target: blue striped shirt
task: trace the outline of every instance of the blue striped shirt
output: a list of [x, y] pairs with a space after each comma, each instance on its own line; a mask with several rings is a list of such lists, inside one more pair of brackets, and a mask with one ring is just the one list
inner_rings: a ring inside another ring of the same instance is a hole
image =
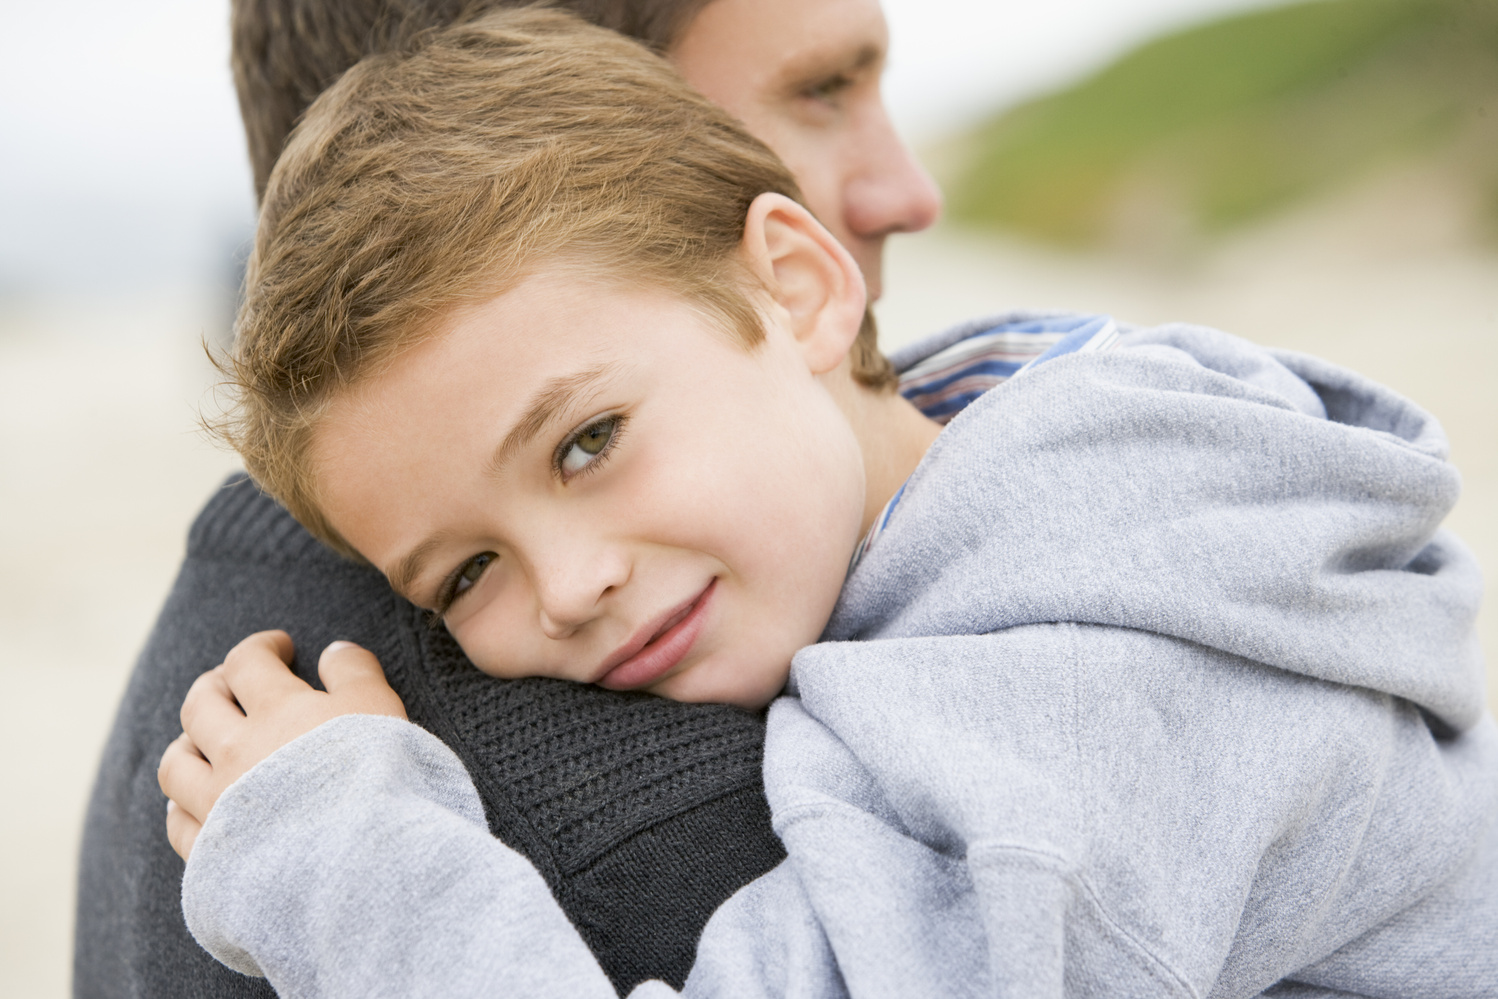
[[[944, 425], [981, 394], [1043, 362], [1067, 354], [1107, 350], [1115, 344], [1120, 333], [1115, 322], [1107, 315], [1066, 315], [1021, 320], [978, 330], [937, 351], [907, 368], [900, 375], [898, 391], [925, 415]], [[905, 490], [903, 483], [879, 514], [851, 557], [850, 573], [886, 527]]]

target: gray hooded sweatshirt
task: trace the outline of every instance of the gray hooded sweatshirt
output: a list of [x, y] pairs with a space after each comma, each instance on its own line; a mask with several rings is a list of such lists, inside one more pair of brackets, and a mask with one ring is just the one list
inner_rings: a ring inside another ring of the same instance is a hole
[[[787, 691], [769, 710], [764, 784], [788, 859], [726, 901], [705, 928], [687, 996], [1298, 996], [1498, 997], [1498, 730], [1484, 712], [1481, 654], [1472, 629], [1482, 586], [1472, 555], [1438, 526], [1460, 492], [1439, 424], [1405, 399], [1336, 366], [1194, 327], [1131, 331], [1115, 351], [1059, 357], [980, 396], [947, 426], [908, 483], [883, 532], [852, 571], [822, 642], [797, 653]], [[330, 722], [273, 754], [224, 792], [198, 839], [182, 886], [186, 921], [201, 944], [234, 969], [267, 976], [283, 996], [607, 996], [614, 990], [527, 860], [488, 835], [480, 802], [456, 757], [421, 728], [391, 719], [351, 716]], [[643, 984], [636, 999], [675, 994], [660, 982]]]

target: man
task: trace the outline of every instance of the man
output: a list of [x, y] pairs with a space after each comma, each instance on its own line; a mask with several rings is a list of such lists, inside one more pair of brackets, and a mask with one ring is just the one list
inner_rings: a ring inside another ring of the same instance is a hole
[[[193, 679], [252, 631], [285, 627], [307, 653], [296, 668], [310, 679], [320, 649], [335, 638], [353, 640], [378, 654], [412, 718], [453, 747], [475, 779], [493, 833], [531, 859], [620, 990], [653, 976], [681, 985], [708, 915], [731, 893], [778, 862], [783, 853], [769, 826], [759, 769], [763, 731], [760, 717], [722, 706], [686, 705], [539, 680], [504, 683], [482, 675], [415, 608], [394, 596], [378, 574], [334, 557], [249, 484], [238, 479], [213, 498], [191, 530], [186, 562], [128, 686], [89, 808], [80, 870], [74, 989], [76, 996], [266, 996], [269, 986], [226, 970], [198, 948], [184, 927], [177, 898], [182, 868], [161, 831], [165, 805], [156, 784], [155, 763], [179, 730], [177, 709]], [[925, 228], [940, 210], [938, 192], [893, 133], [878, 92], [888, 36], [877, 0], [570, 0], [559, 4], [662, 50], [700, 90], [736, 114], [790, 165], [817, 216], [849, 247], [877, 295], [883, 242], [890, 233]], [[461, 3], [444, 0], [234, 0], [234, 67], [259, 191], [293, 121], [318, 92], [358, 58], [458, 16]]]

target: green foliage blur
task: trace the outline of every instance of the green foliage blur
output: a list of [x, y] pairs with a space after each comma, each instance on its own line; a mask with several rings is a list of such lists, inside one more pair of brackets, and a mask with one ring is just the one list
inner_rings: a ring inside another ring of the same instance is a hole
[[1144, 192], [1164, 196], [1198, 233], [1216, 235], [1354, 179], [1385, 163], [1415, 155], [1439, 157], [1484, 194], [1489, 232], [1498, 235], [1498, 0], [1317, 0], [1230, 17], [1152, 41], [1070, 89], [1020, 105], [979, 126], [971, 135], [966, 169], [948, 187], [950, 214], [959, 222], [1006, 229], [1061, 246], [1087, 246], [1106, 241], [1119, 224], [1121, 201]]

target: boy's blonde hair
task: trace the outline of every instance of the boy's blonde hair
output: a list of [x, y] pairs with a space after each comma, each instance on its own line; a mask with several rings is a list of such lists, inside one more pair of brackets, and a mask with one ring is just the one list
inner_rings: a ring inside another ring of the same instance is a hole
[[[497, 295], [536, 268], [553, 262], [678, 293], [748, 348], [763, 339], [762, 325], [737, 254], [749, 205], [760, 193], [776, 192], [801, 200], [796, 183], [779, 159], [721, 109], [693, 91], [664, 60], [628, 39], [554, 10], [501, 11], [418, 38], [402, 53], [374, 56], [358, 64], [315, 102], [287, 145], [267, 188], [228, 371], [235, 405], [216, 429], [241, 453], [251, 474], [316, 536], [348, 556], [358, 557], [321, 514], [308, 460], [313, 433], [332, 396], [432, 333], [452, 309]], [[856, 379], [882, 388], [894, 380], [866, 324], [852, 358]]]

